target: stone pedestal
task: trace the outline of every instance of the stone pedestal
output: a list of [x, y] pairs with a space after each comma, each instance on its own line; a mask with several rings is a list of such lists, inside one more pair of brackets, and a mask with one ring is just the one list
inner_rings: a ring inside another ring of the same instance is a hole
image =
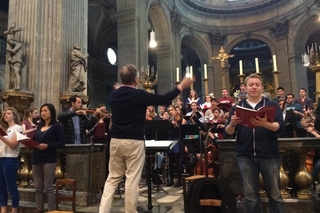
[[21, 90], [19, 91], [11, 90], [7, 90], [1, 93], [2, 100], [6, 102], [9, 107], [14, 107], [19, 112], [20, 118], [21, 120], [23, 117], [25, 109], [29, 108], [34, 99], [34, 95], [33, 93], [29, 91], [25, 91]]
[[[97, 192], [104, 186], [106, 174], [106, 161], [105, 144], [80, 144], [82, 145], [67, 144], [65, 147], [58, 150], [58, 157], [63, 158], [61, 168], [63, 172], [63, 178], [69, 178], [76, 179], [77, 183], [77, 188], [76, 197], [77, 205], [83, 206], [87, 206], [98, 202], [97, 197]], [[19, 185], [20, 201], [35, 201], [35, 191], [34, 186], [30, 185], [27, 186], [23, 185]], [[31, 156], [33, 150], [26, 148], [22, 148], [20, 152], [22, 156]], [[27, 167], [31, 168], [31, 164]], [[30, 169], [29, 173], [33, 172]]]

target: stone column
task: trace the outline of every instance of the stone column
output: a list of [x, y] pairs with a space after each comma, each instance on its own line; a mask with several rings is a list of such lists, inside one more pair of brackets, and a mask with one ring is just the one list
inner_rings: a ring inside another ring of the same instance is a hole
[[[219, 60], [215, 60], [211, 59], [212, 61], [213, 68], [211, 70], [213, 69], [213, 86], [214, 86], [213, 90], [214, 90], [216, 94], [214, 94], [217, 99], [221, 97], [222, 83], [222, 74], [221, 63]], [[214, 45], [212, 47], [212, 56], [217, 56], [219, 52], [220, 48], [220, 46]], [[209, 77], [211, 78], [210, 74]]]
[[159, 80], [158, 81], [158, 92], [159, 94], [163, 94], [167, 92], [167, 91], [171, 89], [175, 86], [174, 82], [176, 81], [176, 68], [173, 67], [173, 61], [174, 59], [173, 54], [171, 50], [171, 45], [167, 44], [169, 45], [165, 45], [157, 47], [157, 65], [159, 73], [158, 76]]
[[[60, 106], [60, 93], [67, 90], [70, 73], [70, 53], [74, 45], [78, 43], [82, 50], [87, 52], [87, 38], [88, 0], [82, 0], [9, 0], [9, 23], [15, 22], [17, 27], [22, 27], [21, 37], [20, 39], [25, 45], [25, 62], [28, 69], [27, 88], [34, 93], [34, 106], [39, 107], [44, 103], [49, 102], [55, 105], [59, 112]], [[6, 80], [9, 79], [8, 67], [6, 73]], [[8, 81], [5, 88], [9, 88]]]
[[[288, 72], [288, 74], [287, 74], [290, 78], [291, 83], [292, 87], [291, 90], [288, 90], [290, 89], [285, 87], [284, 86], [285, 90], [291, 91], [295, 94], [299, 94], [299, 90], [302, 86], [308, 90], [307, 68], [303, 66], [301, 55], [297, 53], [296, 55], [293, 55], [289, 57], [289, 66], [287, 70], [284, 70], [284, 72]], [[280, 75], [279, 78], [279, 86], [287, 85], [287, 83], [282, 81], [286, 81]], [[315, 100], [313, 101], [317, 101], [317, 99], [314, 99], [314, 95], [308, 98], [311, 98]], [[281, 67], [280, 70], [280, 74], [282, 73]]]
[[148, 38], [147, 17], [146, 13], [147, 13], [146, 7], [141, 6], [140, 8], [134, 7], [130, 9], [119, 11], [115, 16], [117, 21], [118, 33], [118, 67], [119, 71], [124, 65], [131, 63], [134, 64], [140, 71], [141, 65], [146, 69], [148, 62]]
[[[293, 91], [291, 87], [287, 89], [288, 85], [293, 85], [293, 84], [292, 80], [295, 79], [296, 75], [292, 76], [292, 74], [290, 70], [288, 58], [289, 58], [287, 50], [288, 50], [287, 39], [288, 38], [284, 38], [280, 40], [276, 40], [276, 45], [275, 45], [277, 48], [276, 54], [277, 60], [277, 64], [279, 73], [278, 78], [279, 76], [279, 86], [281, 86], [285, 88], [285, 91], [291, 91], [294, 93], [297, 91]], [[301, 60], [301, 55], [300, 57], [300, 62]], [[276, 87], [275, 90], [277, 89]]]

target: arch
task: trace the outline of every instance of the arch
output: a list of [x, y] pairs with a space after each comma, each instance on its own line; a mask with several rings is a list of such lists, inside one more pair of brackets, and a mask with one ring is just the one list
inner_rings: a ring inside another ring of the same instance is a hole
[[117, 31], [114, 26], [110, 26], [102, 32], [101, 35], [98, 40], [96, 44], [95, 54], [101, 59], [103, 55], [103, 52], [112, 44], [116, 41], [117, 41]]
[[116, 5], [117, 10], [118, 12], [122, 11], [126, 11], [132, 9], [134, 9], [136, 6], [136, 1], [134, 0], [116, 0], [118, 1], [114, 1]]
[[295, 26], [295, 27], [292, 32], [292, 41], [289, 46], [289, 51], [290, 55], [295, 54], [300, 56], [305, 50], [305, 46], [307, 42], [309, 36], [314, 32], [318, 30], [319, 30], [319, 23], [318, 21], [319, 17], [318, 12], [314, 11], [313, 10], [311, 14], [308, 18], [308, 16], [303, 17]]
[[[257, 34], [252, 34], [250, 37], [250, 39], [254, 39], [262, 41], [267, 44], [270, 49], [272, 54], [275, 54], [276, 50], [276, 48], [275, 44], [271, 39], [270, 37], [267, 37], [263, 35]], [[243, 36], [238, 36], [230, 42], [228, 44], [225, 49], [227, 53], [230, 53], [233, 48], [239, 43], [246, 40], [247, 39]]]
[[206, 64], [210, 63], [211, 53], [211, 44], [203, 39], [198, 33], [191, 34], [189, 31], [182, 31], [181, 38], [181, 42], [185, 42], [188, 45], [195, 51], [198, 56], [200, 60], [201, 64], [208, 63]]
[[165, 8], [167, 7], [161, 7], [165, 5], [163, 3], [162, 5], [156, 4], [150, 4], [149, 7], [148, 14], [150, 22], [151, 20], [152, 27], [156, 34], [156, 42], [157, 40], [159, 46], [169, 44], [171, 44], [172, 39], [171, 32], [170, 33], [171, 26], [170, 19], [168, 19], [168, 14], [166, 14], [167, 9]]

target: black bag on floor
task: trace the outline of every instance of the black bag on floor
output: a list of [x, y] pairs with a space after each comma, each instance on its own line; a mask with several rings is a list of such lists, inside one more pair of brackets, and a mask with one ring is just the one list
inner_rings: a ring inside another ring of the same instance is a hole
[[[186, 197], [186, 206], [185, 213], [237, 213], [236, 201], [235, 197], [229, 183], [226, 179], [214, 178], [201, 178], [199, 179], [195, 179], [190, 185]], [[221, 200], [221, 206], [200, 206], [200, 199], [214, 199]]]

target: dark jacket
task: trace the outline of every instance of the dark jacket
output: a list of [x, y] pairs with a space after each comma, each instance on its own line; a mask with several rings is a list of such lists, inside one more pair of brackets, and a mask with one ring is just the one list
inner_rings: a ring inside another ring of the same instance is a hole
[[[266, 98], [262, 98], [262, 100], [256, 105], [255, 110], [259, 109], [260, 107], [273, 105], [278, 106], [274, 120], [274, 122], [278, 122], [280, 127], [276, 132], [267, 129], [262, 127], [258, 127], [254, 129], [243, 125], [238, 124], [235, 129], [236, 133], [237, 151], [237, 156], [243, 155], [246, 156], [251, 156], [265, 158], [279, 158], [278, 141], [278, 134], [282, 134], [285, 129], [285, 124], [283, 120], [282, 112], [280, 106], [275, 102]], [[252, 109], [251, 105], [247, 102], [247, 98], [246, 100], [240, 101], [237, 105]], [[230, 111], [229, 118], [227, 122], [227, 126], [230, 122], [231, 117], [235, 111], [235, 105]]]
[[35, 147], [34, 152], [32, 158], [32, 163], [35, 164], [56, 163], [57, 161], [57, 149], [65, 146], [65, 139], [63, 129], [60, 123], [56, 122], [56, 123], [52, 124], [52, 126], [44, 132], [41, 132], [44, 134], [42, 140], [40, 137], [42, 125], [38, 125], [37, 129], [35, 133], [35, 140], [39, 143], [44, 143], [48, 145], [48, 149], [40, 150], [36, 148]]
[[77, 115], [76, 112], [72, 111], [69, 110], [71, 109], [66, 109], [68, 110], [63, 111], [58, 115], [58, 119], [61, 124], [62, 124], [64, 130], [65, 136], [65, 140], [66, 144], [74, 144], [75, 142], [74, 129], [72, 117], [77, 116], [79, 117], [80, 124], [81, 144], [84, 144], [89, 143], [89, 140], [86, 134], [86, 129], [88, 129], [88, 122], [89, 122], [88, 118], [84, 115]]
[[112, 114], [112, 126], [110, 130], [111, 136], [113, 138], [131, 139], [144, 140], [145, 130], [145, 118], [146, 110], [147, 106], [156, 105], [170, 105], [172, 100], [181, 92], [177, 88], [163, 95], [158, 95], [151, 93], [149, 93], [143, 90], [137, 89], [127, 86], [122, 86], [111, 93], [109, 101], [110, 103]]
[[285, 138], [291, 138], [295, 137], [295, 133], [294, 133], [296, 126], [297, 120], [294, 111], [291, 109], [290, 109], [286, 111], [285, 119], [284, 121], [286, 125], [286, 127], [284, 133], [280, 135], [280, 137]]
[[[186, 204], [185, 213], [236, 213], [237, 211], [235, 197], [229, 183], [226, 179], [218, 178], [200, 178], [194, 180], [189, 187], [186, 197]], [[221, 200], [221, 206], [215, 207], [217, 206], [200, 206], [200, 199], [216, 199]]]

